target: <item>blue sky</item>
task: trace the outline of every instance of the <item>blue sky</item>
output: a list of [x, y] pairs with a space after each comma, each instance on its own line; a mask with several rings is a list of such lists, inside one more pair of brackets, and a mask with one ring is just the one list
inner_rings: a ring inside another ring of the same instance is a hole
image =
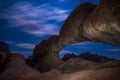
[[[31, 55], [36, 44], [41, 42], [41, 41], [46, 39], [53, 35], [58, 35], [61, 28], [65, 20], [71, 12], [73, 10], [79, 5], [85, 2], [90, 2], [94, 4], [96, 4], [100, 1], [98, 0], [57, 0], [0, 0], [0, 41], [4, 41], [8, 43], [13, 53], [14, 52], [18, 52], [24, 54], [26, 58], [27, 57]], [[73, 52], [77, 54], [82, 52], [89, 51], [94, 53], [98, 53], [106, 56], [115, 58], [120, 59], [120, 47], [104, 44], [98, 43], [100, 44], [92, 43], [81, 43], [83, 44], [78, 43], [78, 44], [71, 45], [64, 48], [61, 52], [62, 53], [69, 52]]]

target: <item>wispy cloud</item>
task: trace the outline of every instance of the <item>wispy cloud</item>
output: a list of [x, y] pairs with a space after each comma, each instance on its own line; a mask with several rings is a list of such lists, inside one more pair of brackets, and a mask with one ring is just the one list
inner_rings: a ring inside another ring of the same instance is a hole
[[6, 43], [14, 45], [20, 48], [29, 49], [34, 49], [35, 45], [36, 44], [26, 43], [20, 43], [12, 41], [5, 41]]
[[[4, 18], [8, 20], [10, 24], [9, 25], [9, 26], [14, 27], [18, 27], [23, 31], [27, 33], [32, 34], [36, 36], [40, 36], [57, 34], [59, 33], [59, 30], [56, 28], [58, 28], [57, 23], [63, 21], [67, 18], [69, 12], [71, 11], [67, 10], [66, 10], [56, 7], [53, 6], [49, 4], [36, 5], [38, 6], [32, 5], [31, 3], [25, 2], [21, 2], [23, 3], [17, 3], [8, 9], [3, 12], [5, 13], [0, 15], [4, 16], [0, 18]], [[54, 21], [54, 23], [50, 23], [50, 21]]]
[[63, 50], [59, 52], [61, 53], [59, 54], [66, 53], [72, 53], [74, 52]]
[[63, 58], [65, 54], [69, 54], [67, 53], [71, 54], [70, 53], [78, 54], [75, 52], [64, 50], [62, 50], [62, 52], [61, 50], [59, 54], [60, 58]]
[[34, 44], [23, 43], [17, 44], [15, 45], [21, 48], [30, 49], [32, 49], [36, 46]]
[[116, 52], [117, 51], [118, 52], [119, 51], [120, 53], [120, 48], [116, 48], [118, 49], [107, 49], [107, 51], [111, 51]]

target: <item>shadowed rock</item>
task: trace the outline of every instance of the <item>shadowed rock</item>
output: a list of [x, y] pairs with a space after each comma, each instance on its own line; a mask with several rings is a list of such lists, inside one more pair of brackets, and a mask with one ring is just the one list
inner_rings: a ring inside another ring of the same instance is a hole
[[4, 53], [0, 52], [0, 64], [3, 64], [5, 61], [7, 57], [8, 56]]
[[3, 71], [5, 66], [7, 62], [7, 58], [10, 54], [11, 52], [8, 45], [4, 42], [0, 42], [0, 72]]
[[57, 47], [57, 45], [56, 45], [58, 42], [58, 36], [53, 36], [47, 40], [44, 41], [37, 45], [36, 46], [34, 50], [34, 52], [33, 57], [34, 57], [33, 61], [35, 61], [36, 65], [35, 67], [41, 72], [45, 72], [55, 68], [57, 68], [62, 64], [62, 60], [58, 59], [55, 55], [54, 57], [54, 53], [53, 55], [54, 51]]
[[23, 55], [19, 54], [13, 54], [13, 53], [8, 57], [8, 61], [5, 67], [5, 71], [4, 69], [0, 74], [0, 80], [38, 80], [40, 75], [41, 74], [37, 71], [31, 68], [25, 63]]
[[8, 58], [7, 54], [6, 54], [2, 52], [0, 52], [0, 74], [5, 68], [5, 66], [7, 62], [7, 56]]

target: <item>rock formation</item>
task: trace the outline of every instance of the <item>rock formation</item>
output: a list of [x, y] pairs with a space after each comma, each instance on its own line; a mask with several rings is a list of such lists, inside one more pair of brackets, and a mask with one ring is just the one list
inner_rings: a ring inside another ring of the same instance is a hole
[[57, 79], [54, 80], [119, 80], [120, 78], [119, 74], [120, 76], [120, 68], [107, 68], [109, 69], [95, 70], [81, 71], [77, 73], [73, 73], [68, 75], [64, 75], [63, 74], [62, 79], [55, 78]]
[[13, 53], [8, 57], [8, 61], [6, 65], [5, 64], [5, 68], [0, 74], [0, 80], [39, 80], [40, 76], [40, 73], [36, 70], [35, 70], [27, 65], [25, 62], [23, 55], [16, 53], [18, 54]]
[[[39, 62], [40, 67], [42, 65], [46, 65], [46, 69], [48, 66], [49, 63], [49, 67], [53, 68], [53, 64], [51, 67], [51, 64], [56, 63], [56, 59], [55, 61], [52, 57], [55, 56], [53, 55], [58, 55], [60, 50], [67, 45], [74, 43], [89, 41], [94, 42], [98, 42], [107, 43], [115, 45], [120, 45], [120, 23], [119, 25], [120, 19], [120, 0], [101, 0], [99, 5], [97, 6], [90, 3], [85, 3], [79, 6], [72, 12], [63, 25], [61, 30], [59, 36], [53, 36], [47, 40], [45, 41], [44, 41], [35, 47], [33, 55], [36, 59], [37, 58], [37, 66]], [[52, 58], [52, 60], [50, 59]]]
[[119, 45], [120, 47], [120, 22], [119, 24], [120, 20], [120, 1], [116, 0], [101, 0], [100, 3], [93, 12], [88, 18], [85, 22], [83, 32], [84, 36], [85, 36], [90, 39], [90, 40], [94, 42], [98, 42], [109, 43], [115, 45]]
[[10, 50], [8, 45], [4, 42], [0, 42], [0, 72], [3, 70], [7, 62], [7, 59], [10, 54], [11, 51]]
[[62, 64], [62, 60], [58, 59], [55, 55], [54, 57], [54, 54], [52, 54], [55, 48], [56, 50], [57, 46], [56, 44], [58, 44], [58, 36], [53, 36], [47, 40], [44, 41], [37, 45], [36, 46], [34, 50], [33, 58], [34, 56], [33, 61], [35, 61], [36, 65], [35, 67], [37, 67], [37, 69], [41, 72], [45, 72], [55, 68], [59, 68], [57, 67]]
[[65, 64], [62, 64], [59, 68], [60, 71], [64, 73], [70, 73], [83, 71], [90, 70], [97, 70], [109, 68], [116, 68], [120, 67], [120, 60], [111, 60], [106, 62], [102, 62], [100, 63], [94, 62], [80, 58], [72, 58], [67, 61], [63, 63]]

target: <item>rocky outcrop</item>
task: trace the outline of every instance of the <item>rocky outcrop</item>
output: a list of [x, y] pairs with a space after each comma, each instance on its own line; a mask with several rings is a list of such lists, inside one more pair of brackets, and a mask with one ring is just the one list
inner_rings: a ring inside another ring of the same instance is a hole
[[81, 5], [76, 8], [69, 16], [63, 25], [61, 30], [60, 31], [59, 40], [59, 44], [62, 49], [63, 47], [69, 44], [81, 42], [90, 40], [87, 38], [85, 38], [87, 37], [83, 35], [83, 28], [84, 24], [87, 19], [92, 13], [96, 7], [97, 6], [90, 3], [85, 3]]
[[[36, 56], [40, 57], [44, 57], [45, 56], [49, 54], [47, 53], [52, 53], [52, 51], [57, 48], [54, 48], [58, 46], [55, 44], [58, 44], [59, 36], [55, 36], [57, 35], [51, 37], [47, 40], [45, 40], [41, 42], [41, 43], [36, 45], [34, 51], [33, 52], [33, 56], [35, 56], [36, 58]], [[54, 54], [50, 54], [52, 55]]]
[[0, 74], [5, 68], [5, 66], [7, 62], [7, 57], [8, 57], [5, 53], [1, 52], [0, 53]]
[[8, 57], [5, 53], [1, 52], [0, 53], [0, 64], [6, 63], [5, 62], [6, 58]]
[[120, 45], [120, 23], [119, 25], [120, 19], [120, 1], [116, 0], [101, 0], [100, 3], [93, 12], [88, 18], [85, 22], [83, 31], [84, 36], [85, 36], [90, 39], [90, 40], [94, 42], [98, 42], [109, 43], [115, 45]]
[[63, 63], [65, 64], [62, 64], [59, 68], [60, 71], [64, 73], [70, 73], [83, 71], [90, 70], [98, 70], [108, 68], [116, 68], [120, 67], [120, 60], [113, 60], [105, 62], [98, 63], [87, 60], [80, 58], [72, 58], [67, 61]]
[[0, 42], [0, 72], [4, 70], [5, 64], [6, 66], [8, 56], [9, 56], [11, 51], [10, 50], [8, 45], [4, 42]]
[[58, 65], [59, 67], [62, 63], [62, 60], [58, 59], [55, 55], [54, 57], [54, 53], [53, 55], [54, 51], [57, 47], [56, 43], [57, 45], [58, 43], [58, 36], [53, 36], [47, 40], [44, 41], [37, 45], [36, 46], [34, 50], [33, 58], [34, 56], [33, 61], [36, 63], [35, 66], [40, 72], [44, 72], [52, 70], [50, 69], [58, 68]]
[[23, 55], [19, 54], [15, 54], [15, 52], [13, 55], [13, 53], [8, 57], [8, 61], [6, 65], [5, 64], [5, 68], [0, 74], [0, 80], [39, 80], [40, 76], [40, 73], [27, 65], [25, 62]]
[[96, 65], [96, 63], [86, 60], [79, 58], [72, 58], [67, 61], [63, 63], [65, 64], [62, 64], [59, 68], [60, 71], [64, 73], [70, 73], [82, 71], [87, 70], [91, 68], [91, 66]]
[[[60, 32], [59, 36], [53, 36], [47, 40], [44, 41], [36, 46], [34, 50], [33, 56], [37, 59], [37, 63], [36, 65], [40, 67], [41, 65], [45, 65], [50, 67], [49, 71], [54, 66], [51, 64], [56, 63], [56, 59], [55, 61], [52, 57], [55, 55], [58, 55], [60, 50], [67, 45], [75, 43], [89, 41], [94, 42], [98, 42], [107, 43], [115, 45], [120, 45], [120, 23], [119, 25], [120, 19], [120, 1], [118, 0], [101, 0], [98, 6], [94, 5], [90, 3], [85, 3], [79, 6], [72, 12], [63, 25], [60, 31]], [[59, 61], [58, 58], [57, 60]]]
[[100, 42], [107, 43], [115, 45], [120, 45], [120, 24], [119, 26], [120, 18], [120, 13], [119, 15], [120, 9], [120, 1], [116, 0], [101, 0], [99, 5], [98, 6], [92, 5], [94, 4], [86, 3], [81, 5], [73, 11], [69, 17], [67, 19], [62, 27], [61, 32], [60, 30], [59, 40], [59, 44], [61, 47], [62, 48], [67, 45], [70, 44], [75, 43], [88, 41], [95, 42]]

